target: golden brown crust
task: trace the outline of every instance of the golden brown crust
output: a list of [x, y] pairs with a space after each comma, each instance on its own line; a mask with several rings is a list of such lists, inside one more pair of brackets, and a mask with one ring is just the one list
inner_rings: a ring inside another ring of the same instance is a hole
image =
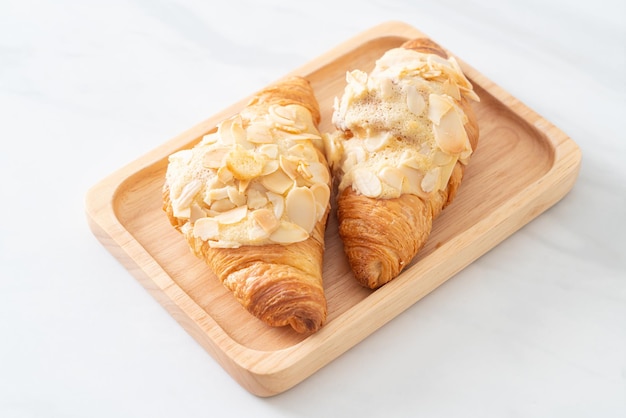
[[[346, 255], [356, 278], [362, 285], [373, 289], [381, 286], [396, 277], [410, 262], [424, 245], [429, 237], [433, 221], [454, 198], [463, 178], [464, 166], [457, 162], [446, 188], [434, 194], [427, 200], [407, 193], [393, 199], [377, 199], [358, 194], [351, 188], [347, 188], [337, 197], [339, 232], [343, 242]], [[402, 47], [426, 53], [433, 53], [447, 59], [447, 53], [437, 44], [425, 37], [408, 41]], [[476, 149], [478, 138], [478, 125], [468, 100], [464, 97], [460, 104], [468, 118], [465, 128], [472, 145], [472, 149]]]
[[[249, 312], [271, 326], [282, 326], [289, 325], [298, 333], [311, 333], [317, 331], [325, 321], [327, 309], [322, 280], [322, 265], [324, 246], [324, 232], [329, 210], [329, 206], [325, 215], [316, 225], [309, 238], [304, 241], [286, 245], [275, 244], [269, 245], [250, 245], [237, 248], [211, 248], [208, 243], [196, 237], [189, 231], [184, 235], [192, 251], [206, 262], [222, 283]], [[312, 89], [307, 80], [299, 77], [293, 77], [284, 80], [258, 93], [249, 104], [250, 107], [260, 103], [277, 104], [301, 104], [311, 111], [316, 125], [319, 120], [319, 108]], [[174, 227], [180, 231], [183, 223], [174, 216], [167, 184], [163, 187], [163, 208]]]

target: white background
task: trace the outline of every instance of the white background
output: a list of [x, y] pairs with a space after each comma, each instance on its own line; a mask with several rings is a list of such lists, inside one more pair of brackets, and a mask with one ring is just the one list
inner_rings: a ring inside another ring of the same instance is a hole
[[[180, 417], [184, 416], [325, 417], [343, 416], [506, 417], [626, 417], [626, 134], [626, 2], [606, 0], [579, 2], [561, 0], [489, 1], [222, 1], [0, 1], [0, 417]], [[401, 20], [421, 30], [567, 133], [583, 150], [583, 162], [576, 186], [562, 201], [358, 345], [288, 392], [266, 399], [253, 396], [237, 385], [96, 240], [87, 226], [83, 203], [87, 190], [104, 177], [199, 122], [362, 31], [387, 20]]]

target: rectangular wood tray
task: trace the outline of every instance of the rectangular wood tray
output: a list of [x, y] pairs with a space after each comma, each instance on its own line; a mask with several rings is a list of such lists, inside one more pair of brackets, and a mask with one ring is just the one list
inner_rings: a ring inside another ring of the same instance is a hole
[[[318, 333], [303, 337], [286, 328], [269, 328], [246, 312], [201, 261], [191, 254], [181, 236], [171, 228], [161, 208], [161, 192], [168, 155], [182, 148], [190, 147], [219, 122], [242, 108], [249, 98], [243, 99], [110, 175], [90, 189], [86, 198], [87, 217], [94, 234], [102, 243], [206, 350], [246, 389], [259, 396], [271, 396], [289, 389], [355, 345], [558, 201], [572, 188], [579, 170], [581, 155], [578, 146], [561, 131], [466, 64], [452, 51], [482, 100], [474, 106], [482, 135], [456, 199], [435, 222], [430, 240], [407, 269], [396, 279], [376, 291], [367, 290], [358, 285], [350, 273], [337, 232], [336, 218], [332, 214], [327, 228], [324, 279], [328, 303], [328, 321]], [[306, 76], [311, 82], [322, 110], [322, 131], [331, 131], [332, 100], [343, 92], [346, 71], [358, 68], [368, 71], [383, 53], [409, 39], [426, 35], [411, 26], [398, 22], [388, 22], [373, 28], [345, 42], [289, 74]]]

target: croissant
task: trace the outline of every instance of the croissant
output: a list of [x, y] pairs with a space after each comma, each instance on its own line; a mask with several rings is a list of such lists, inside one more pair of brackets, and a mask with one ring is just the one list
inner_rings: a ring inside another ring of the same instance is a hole
[[325, 227], [330, 207], [330, 172], [323, 150], [324, 144], [317, 127], [320, 120], [319, 107], [309, 82], [302, 77], [290, 77], [257, 93], [241, 112], [219, 124], [217, 130], [206, 135], [194, 147], [170, 155], [163, 191], [163, 208], [173, 226], [183, 234], [193, 253], [204, 260], [223, 284], [249, 312], [270, 326], [290, 326], [298, 333], [316, 332], [325, 322], [327, 308], [322, 278]]
[[363, 285], [372, 289], [380, 287], [394, 278], [408, 265], [429, 238], [433, 221], [454, 198], [462, 180], [465, 167], [477, 145], [479, 129], [469, 101], [479, 100], [454, 58], [450, 58], [438, 44], [424, 38], [409, 41], [385, 53], [370, 74], [357, 70], [346, 73], [347, 86], [342, 97], [335, 100], [333, 122], [337, 130], [326, 136], [327, 155], [337, 182], [337, 212], [339, 231], [347, 258], [356, 279]]

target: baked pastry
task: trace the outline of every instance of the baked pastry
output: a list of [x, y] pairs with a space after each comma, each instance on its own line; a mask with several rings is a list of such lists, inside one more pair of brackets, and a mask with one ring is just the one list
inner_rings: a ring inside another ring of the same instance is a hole
[[429, 238], [433, 220], [453, 200], [478, 139], [478, 126], [469, 102], [479, 99], [453, 57], [448, 57], [442, 48], [428, 39], [423, 38], [410, 41], [385, 53], [370, 74], [357, 70], [346, 73], [347, 85], [342, 97], [335, 100], [333, 122], [338, 131], [325, 135], [327, 156], [337, 182], [337, 212], [340, 234], [349, 263], [357, 280], [364, 286], [375, 289], [395, 278], [411, 261]]
[[317, 331], [325, 320], [327, 308], [322, 279], [322, 266], [325, 227], [330, 207], [330, 172], [323, 151], [323, 141], [317, 127], [320, 120], [319, 107], [309, 82], [302, 77], [291, 77], [259, 92], [240, 113], [220, 123], [216, 131], [208, 134], [194, 147], [170, 155], [163, 192], [163, 207], [172, 225], [182, 233], [194, 254], [204, 260], [224, 285], [249, 312], [272, 327], [290, 325], [296, 332], [307, 333]]

